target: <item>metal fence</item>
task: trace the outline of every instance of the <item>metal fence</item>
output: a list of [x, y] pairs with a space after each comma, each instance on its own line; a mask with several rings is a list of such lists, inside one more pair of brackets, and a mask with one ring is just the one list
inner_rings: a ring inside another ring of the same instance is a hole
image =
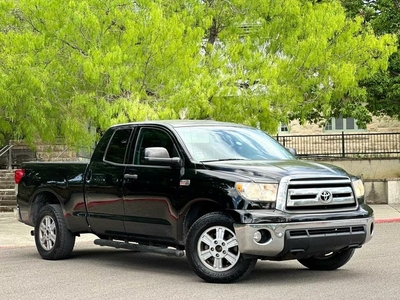
[[391, 157], [400, 157], [400, 133], [370, 133], [346, 134], [343, 132], [340, 134], [309, 135], [284, 135], [275, 137], [277, 141], [287, 148], [295, 148], [299, 157], [347, 157], [354, 158]]

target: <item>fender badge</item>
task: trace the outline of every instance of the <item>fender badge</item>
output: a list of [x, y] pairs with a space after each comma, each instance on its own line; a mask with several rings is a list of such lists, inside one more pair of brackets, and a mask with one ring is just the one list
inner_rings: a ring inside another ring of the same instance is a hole
[[180, 182], [180, 186], [189, 186], [190, 184], [190, 180], [181, 180]]

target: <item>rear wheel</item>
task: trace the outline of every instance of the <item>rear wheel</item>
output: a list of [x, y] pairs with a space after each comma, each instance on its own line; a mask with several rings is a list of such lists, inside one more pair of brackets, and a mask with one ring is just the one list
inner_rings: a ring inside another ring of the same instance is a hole
[[71, 255], [75, 241], [75, 236], [66, 226], [62, 211], [60, 205], [45, 205], [40, 211], [35, 226], [35, 241], [37, 249], [42, 258], [49, 260], [55, 260], [67, 258]]
[[205, 215], [196, 221], [189, 230], [186, 247], [186, 254], [189, 264], [196, 274], [203, 279], [209, 282], [218, 283], [227, 283], [236, 281], [243, 278], [249, 274], [255, 266], [257, 259], [245, 259], [239, 249], [231, 218], [225, 214], [220, 212], [214, 212]]
[[346, 264], [350, 260], [354, 253], [355, 249], [349, 249], [339, 252], [334, 252], [323, 255], [320, 255], [309, 258], [303, 259], [298, 260], [301, 264], [310, 269], [315, 270], [334, 270], [339, 268]]

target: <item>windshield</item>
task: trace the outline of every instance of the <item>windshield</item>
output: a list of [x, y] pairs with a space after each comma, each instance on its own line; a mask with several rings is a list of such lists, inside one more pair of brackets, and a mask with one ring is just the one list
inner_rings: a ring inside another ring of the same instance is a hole
[[200, 126], [198, 127], [179, 127], [175, 129], [181, 137], [190, 153], [193, 158], [198, 161], [239, 160], [270, 160], [295, 159], [288, 151], [272, 138], [263, 132], [254, 128], [246, 127], [226, 127]]

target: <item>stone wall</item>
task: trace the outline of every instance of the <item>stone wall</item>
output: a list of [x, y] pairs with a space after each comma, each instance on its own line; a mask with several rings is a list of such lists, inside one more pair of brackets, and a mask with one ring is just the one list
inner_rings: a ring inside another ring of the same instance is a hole
[[367, 132], [375, 132], [379, 133], [384, 132], [399, 132], [400, 130], [400, 121], [386, 116], [382, 117], [377, 117], [373, 118], [373, 122], [372, 123], [367, 125]]
[[37, 144], [36, 145], [36, 149], [37, 159], [41, 161], [74, 161], [78, 160], [76, 151], [70, 149], [65, 145], [61, 144], [61, 143], [53, 145], [39, 143]]
[[69, 148], [65, 145], [60, 142], [57, 142], [53, 145], [45, 143], [39, 142], [35, 143], [35, 149], [31, 149], [28, 145], [20, 141], [11, 141], [11, 144], [14, 145], [12, 149], [14, 152], [13, 156], [17, 155], [17, 153], [22, 153], [27, 157], [23, 161], [35, 160], [42, 161], [74, 161], [78, 160], [77, 152], [74, 150]]

